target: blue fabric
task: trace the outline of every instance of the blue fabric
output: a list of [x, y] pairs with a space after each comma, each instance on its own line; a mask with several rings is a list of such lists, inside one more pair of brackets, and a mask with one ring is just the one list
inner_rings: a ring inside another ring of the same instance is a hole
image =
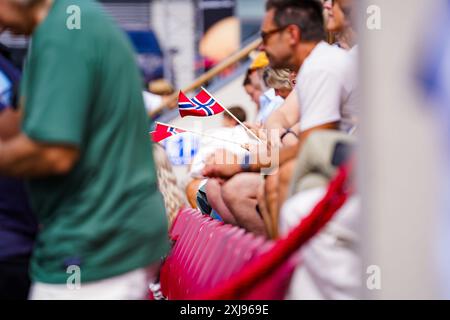
[[15, 69], [11, 63], [7, 59], [0, 55], [0, 111], [4, 110], [4, 109], [13, 105], [15, 95], [17, 92], [20, 75], [19, 71]]
[[212, 207], [209, 204], [206, 193], [206, 188], [205, 190], [206, 184], [205, 184], [201, 187], [200, 187], [197, 193], [197, 197], [196, 200], [198, 209], [204, 214], [206, 215], [210, 215], [212, 211]]
[[26, 195], [24, 183], [15, 179], [0, 177], [0, 261], [12, 260], [27, 257], [31, 254], [37, 229], [37, 222], [35, 217], [32, 213]]
[[284, 99], [279, 96], [277, 96], [274, 89], [272, 88], [263, 93], [260, 98], [260, 108], [257, 115], [256, 120], [256, 122], [264, 124], [272, 112], [274, 111], [283, 104], [284, 100]]
[[134, 47], [138, 54], [151, 54], [156, 55], [161, 57], [163, 56], [162, 51], [158, 42], [156, 36], [153, 31], [127, 31], [128, 35]]
[[5, 73], [1, 72], [0, 73], [0, 111], [2, 111], [7, 108], [10, 104], [11, 98], [12, 88], [12, 84], [8, 77], [7, 77]]
[[[33, 247], [34, 239], [37, 229], [37, 223], [36, 219], [32, 213], [29, 205], [23, 182], [16, 179], [8, 178], [0, 176], [0, 261], [8, 261], [26, 258], [30, 255]], [[19, 76], [19, 72], [12, 67], [7, 60], [0, 56], [0, 90], [3, 94], [1, 100], [0, 111], [11, 106], [14, 93], [14, 88], [17, 88]]]
[[446, 167], [441, 168], [440, 204], [439, 222], [437, 226], [437, 231], [438, 268], [440, 283], [444, 299], [450, 299], [450, 257], [448, 254], [448, 248], [450, 244], [450, 165], [450, 51], [450, 39], [447, 34], [450, 27], [450, 0], [447, 0], [444, 5], [433, 17], [432, 27], [427, 34], [426, 42], [424, 46], [425, 52], [420, 72], [420, 76], [424, 88], [432, 105], [438, 107], [432, 111], [436, 114], [441, 132], [440, 142], [445, 153]]
[[212, 218], [220, 221], [223, 222], [223, 220], [219, 214], [214, 210], [213, 209], [210, 216], [212, 217]]

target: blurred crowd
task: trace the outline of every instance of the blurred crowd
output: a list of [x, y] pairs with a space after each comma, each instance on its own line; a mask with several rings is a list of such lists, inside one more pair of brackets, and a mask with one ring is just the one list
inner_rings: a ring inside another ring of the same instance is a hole
[[[150, 283], [157, 283], [161, 262], [171, 249], [166, 232], [182, 206], [189, 206], [226, 224], [235, 225], [264, 238], [274, 240], [284, 237], [305, 217], [324, 195], [338, 168], [352, 160], [358, 129], [358, 35], [354, 26], [354, 0], [267, 0], [261, 28], [261, 45], [246, 74], [242, 87], [254, 103], [256, 118], [250, 119], [241, 105], [228, 106], [231, 115], [224, 113], [222, 127], [209, 131], [209, 137], [202, 138], [200, 148], [189, 168], [190, 180], [182, 191], [161, 145], [152, 146], [148, 134], [149, 116], [161, 111], [161, 106], [174, 107], [174, 89], [164, 83], [155, 83], [153, 87], [143, 88], [131, 47], [124, 34], [93, 0], [0, 0], [0, 28], [33, 37], [23, 71], [9, 62], [7, 49], [1, 51], [0, 64], [0, 298], [31, 299], [146, 299]], [[358, 299], [362, 283], [358, 230], [360, 215], [359, 194], [354, 192], [330, 224], [301, 250], [297, 268], [285, 299]], [[82, 28], [73, 30], [66, 27], [66, 7], [78, 5], [83, 13]], [[242, 123], [252, 131], [250, 136]]]
[[[268, 148], [267, 154], [278, 154], [265, 164], [261, 157], [261, 151], [233, 153], [238, 160], [234, 163], [224, 163], [223, 159], [234, 159], [228, 153], [233, 151], [218, 148], [205, 162], [202, 172], [204, 178], [197, 194], [197, 202], [203, 213], [218, 217], [226, 223], [237, 225], [253, 233], [274, 239], [284, 236], [306, 216], [324, 195], [329, 182], [334, 176], [338, 167], [349, 161], [355, 144], [358, 125], [358, 84], [357, 73], [358, 57], [357, 34], [352, 22], [353, 1], [292, 1], [267, 1], [266, 12], [261, 28], [262, 43], [260, 47], [261, 52], [254, 60], [248, 71], [243, 86], [257, 107], [257, 117], [253, 123], [247, 123], [263, 142], [263, 148]], [[318, 237], [302, 251], [302, 262], [297, 269], [288, 297], [293, 299], [302, 298], [357, 298], [360, 287], [360, 261], [358, 251], [358, 232], [359, 208], [358, 195], [354, 194], [338, 215]]]

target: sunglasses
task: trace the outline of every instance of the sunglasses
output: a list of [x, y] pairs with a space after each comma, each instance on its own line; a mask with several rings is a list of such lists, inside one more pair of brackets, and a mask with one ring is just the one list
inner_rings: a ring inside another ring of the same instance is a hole
[[263, 43], [266, 44], [270, 36], [274, 34], [282, 31], [288, 27], [290, 25], [286, 25], [286, 26], [281, 27], [268, 31], [261, 31], [260, 34]]

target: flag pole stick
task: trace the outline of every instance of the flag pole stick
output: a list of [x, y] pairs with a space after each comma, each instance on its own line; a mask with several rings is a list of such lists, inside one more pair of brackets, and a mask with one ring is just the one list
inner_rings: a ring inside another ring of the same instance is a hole
[[166, 126], [173, 127], [173, 128], [187, 132], [198, 135], [213, 139], [221, 141], [238, 145], [242, 148], [248, 151], [248, 149], [243, 146], [245, 145], [234, 141], [233, 141], [217, 137], [199, 132], [193, 131], [194, 130], [189, 130], [172, 125], [159, 122], [156, 121], [155, 123], [160, 124]]
[[[228, 114], [244, 128], [250, 135], [261, 143], [263, 143], [263, 141], [261, 140], [247, 127], [233, 114], [226, 108], [221, 105], [218, 101], [218, 100], [214, 98], [215, 100]], [[205, 88], [201, 87], [201, 89], [202, 89], [206, 92], [212, 97], [213, 97]]]

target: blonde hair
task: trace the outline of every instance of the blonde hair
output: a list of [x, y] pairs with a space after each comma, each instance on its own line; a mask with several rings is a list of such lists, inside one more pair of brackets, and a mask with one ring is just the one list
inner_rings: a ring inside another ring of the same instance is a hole
[[293, 89], [292, 86], [291, 82], [289, 81], [289, 77], [291, 73], [290, 69], [285, 68], [281, 68], [275, 69], [269, 67], [264, 70], [264, 73], [263, 77], [264, 81], [268, 87], [276, 89]]

